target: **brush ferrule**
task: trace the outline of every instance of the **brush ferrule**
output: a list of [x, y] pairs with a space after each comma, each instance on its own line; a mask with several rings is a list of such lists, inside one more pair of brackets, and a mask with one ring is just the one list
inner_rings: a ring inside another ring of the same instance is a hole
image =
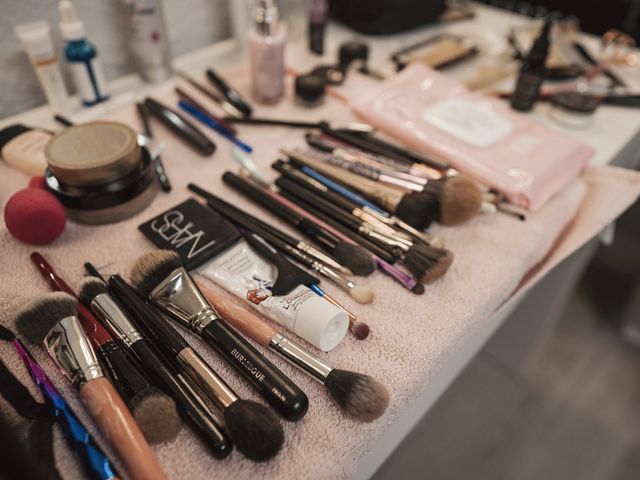
[[75, 387], [79, 390], [89, 381], [102, 377], [103, 373], [93, 349], [76, 316], [70, 316], [59, 321], [46, 336], [44, 342], [45, 348], [61, 370], [65, 373]]
[[348, 291], [356, 285], [345, 277], [331, 268], [325, 265], [320, 265], [320, 268], [316, 270], [342, 288]]
[[290, 363], [297, 367], [321, 383], [324, 383], [332, 368], [328, 365], [283, 335], [277, 333], [270, 339], [269, 347], [278, 354]]
[[91, 302], [90, 306], [95, 315], [106, 324], [111, 332], [129, 348], [136, 342], [142, 339], [143, 337], [133, 324], [126, 316], [122, 310], [109, 294], [104, 293], [96, 296]]
[[208, 303], [186, 270], [182, 267], [176, 269], [158, 284], [150, 294], [149, 299], [171, 317], [186, 327], [199, 334], [212, 321], [219, 319], [218, 315]]

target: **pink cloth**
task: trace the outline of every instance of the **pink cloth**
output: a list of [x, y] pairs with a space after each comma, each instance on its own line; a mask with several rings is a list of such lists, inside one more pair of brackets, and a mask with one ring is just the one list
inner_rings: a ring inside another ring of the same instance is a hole
[[[589, 172], [584, 180], [575, 180], [524, 223], [502, 214], [480, 216], [462, 227], [438, 227], [434, 230], [457, 256], [449, 273], [417, 297], [378, 272], [357, 281], [374, 289], [375, 299], [370, 306], [359, 305], [333, 285], [322, 282], [327, 291], [371, 326], [372, 332], [367, 341], [357, 341], [350, 335], [332, 353], [315, 352], [335, 367], [368, 373], [386, 384], [391, 394], [390, 408], [382, 418], [372, 424], [361, 424], [344, 417], [320, 385], [267, 351], [266, 355], [310, 395], [310, 411], [301, 422], [284, 424], [286, 441], [283, 451], [272, 461], [262, 464], [252, 463], [235, 452], [225, 461], [216, 461], [187, 426], [174, 442], [153, 448], [169, 478], [194, 480], [211, 478], [240, 480], [309, 478], [333, 480], [352, 477], [360, 459], [418, 393], [422, 391], [477, 329], [482, 329], [496, 309], [510, 297], [527, 271], [542, 260], [578, 211], [574, 227], [583, 226], [547, 267], [554, 265], [634, 202], [640, 190], [639, 174], [602, 167]], [[61, 237], [53, 244], [37, 248], [72, 286], [77, 286], [84, 274], [82, 264], [88, 260], [107, 274], [120, 272], [127, 276], [132, 261], [153, 247], [137, 229], [137, 225], [189, 197], [186, 185], [191, 180], [223, 196], [228, 201], [253, 213], [265, 212], [223, 184], [220, 177], [226, 169], [236, 169], [226, 141], [211, 133], [219, 148], [213, 158], [200, 157], [155, 121], [156, 135], [167, 143], [162, 157], [175, 189], [169, 194], [159, 194], [152, 205], [132, 219], [106, 226], [88, 226], [70, 223]], [[30, 263], [29, 254], [36, 248], [16, 242], [2, 225], [0, 229], [0, 322], [14, 328], [12, 316], [19, 306], [37, 294], [48, 291], [48, 286]], [[300, 144], [302, 133], [284, 128], [239, 126], [240, 136], [255, 148], [254, 160], [267, 174], [279, 147]], [[206, 344], [185, 331], [187, 339], [242, 397], [256, 399], [256, 395], [226, 367]], [[68, 382], [64, 380], [40, 347], [32, 346], [31, 351], [92, 431], [96, 430]], [[4, 204], [11, 193], [27, 184], [27, 177], [0, 164], [0, 198]], [[58, 435], [56, 441], [56, 462], [64, 478], [80, 478], [79, 466]], [[14, 373], [35, 393], [27, 374], [10, 345], [0, 342], [0, 356]], [[305, 118], [312, 116], [287, 100], [275, 108], [257, 108], [256, 115]], [[330, 100], [311, 118], [352, 119], [352, 115], [337, 100]], [[112, 116], [139, 127], [132, 106]], [[155, 97], [175, 106], [175, 97], [163, 90]], [[232, 82], [243, 92], [249, 90], [239, 77]], [[98, 441], [105, 446], [104, 438], [97, 432]], [[266, 220], [282, 225], [274, 216]]]
[[417, 62], [409, 66], [395, 77], [367, 90], [351, 102], [352, 109], [366, 121], [420, 152], [448, 162], [455, 168], [502, 192], [515, 204], [535, 210], [580, 173], [587, 160], [593, 153], [593, 149], [569, 136], [553, 130], [518, 113], [513, 112], [500, 101], [470, 92], [456, 81]]

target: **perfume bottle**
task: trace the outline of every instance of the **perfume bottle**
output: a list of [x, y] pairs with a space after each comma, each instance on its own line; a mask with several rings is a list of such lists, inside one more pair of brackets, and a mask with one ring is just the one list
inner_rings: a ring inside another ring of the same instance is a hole
[[286, 35], [284, 28], [279, 23], [279, 14], [278, 9], [273, 0], [258, 0], [255, 19], [255, 27], [249, 32], [249, 48], [251, 68], [252, 92], [254, 100], [264, 104], [273, 104], [279, 101], [284, 93], [284, 51]]

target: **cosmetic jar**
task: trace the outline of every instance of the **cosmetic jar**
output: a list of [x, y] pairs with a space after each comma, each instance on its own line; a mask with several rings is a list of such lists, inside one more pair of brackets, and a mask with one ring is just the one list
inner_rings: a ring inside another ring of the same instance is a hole
[[565, 126], [580, 127], [587, 127], [601, 101], [596, 97], [575, 92], [563, 92], [551, 95], [549, 99], [551, 106], [550, 114], [551, 118]]
[[70, 219], [81, 223], [96, 224], [111, 223], [131, 217], [149, 205], [159, 190], [152, 162], [152, 157], [148, 150], [138, 144], [136, 133], [129, 127], [118, 122], [97, 121], [70, 127], [62, 131], [52, 138], [45, 150], [48, 167], [45, 173], [45, 184], [48, 190], [56, 195], [64, 207]]
[[308, 74], [299, 76], [295, 80], [295, 99], [298, 104], [308, 107], [314, 107], [323, 103], [325, 96], [325, 83], [323, 78], [315, 75]]

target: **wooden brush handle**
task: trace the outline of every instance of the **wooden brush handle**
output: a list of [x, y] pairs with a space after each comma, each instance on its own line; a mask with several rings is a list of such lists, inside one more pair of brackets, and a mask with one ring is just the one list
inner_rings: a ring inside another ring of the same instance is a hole
[[131, 477], [136, 480], [161, 480], [166, 478], [152, 451], [128, 409], [109, 381], [105, 378], [97, 378], [85, 384], [80, 391], [81, 398], [100, 429], [106, 436], [123, 461]]
[[207, 299], [218, 313], [228, 322], [245, 334], [263, 346], [268, 346], [271, 339], [277, 332], [274, 328], [269, 325], [252, 312], [236, 304], [228, 298], [223, 298], [227, 295], [215, 291], [205, 285], [202, 280], [197, 279], [196, 282], [198, 286]]

